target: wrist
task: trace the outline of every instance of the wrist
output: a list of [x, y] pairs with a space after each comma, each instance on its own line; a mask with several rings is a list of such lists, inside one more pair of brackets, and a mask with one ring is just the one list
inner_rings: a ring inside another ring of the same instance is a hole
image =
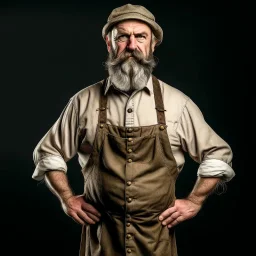
[[74, 194], [70, 191], [65, 191], [67, 192], [63, 192], [59, 194], [60, 201], [65, 203], [65, 202], [69, 201], [67, 200], [74, 196]]
[[204, 202], [206, 200], [206, 196], [199, 196], [192, 194], [190, 194], [186, 199], [192, 202], [193, 203], [201, 206]]

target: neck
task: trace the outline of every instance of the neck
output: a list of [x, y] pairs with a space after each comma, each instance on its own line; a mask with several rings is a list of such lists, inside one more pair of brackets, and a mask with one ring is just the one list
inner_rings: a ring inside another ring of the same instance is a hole
[[124, 92], [127, 93], [130, 97], [134, 91], [135, 90], [131, 90]]

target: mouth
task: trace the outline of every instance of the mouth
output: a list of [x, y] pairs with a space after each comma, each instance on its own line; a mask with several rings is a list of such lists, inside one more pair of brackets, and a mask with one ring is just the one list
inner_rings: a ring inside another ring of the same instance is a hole
[[135, 59], [136, 61], [136, 58], [134, 56], [130, 55], [128, 56], [126, 56], [125, 60], [127, 61], [128, 60]]

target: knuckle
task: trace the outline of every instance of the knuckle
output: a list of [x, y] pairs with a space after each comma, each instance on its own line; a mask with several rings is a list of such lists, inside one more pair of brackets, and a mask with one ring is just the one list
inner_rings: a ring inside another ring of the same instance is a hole
[[172, 213], [171, 212], [170, 208], [168, 209], [167, 209], [165, 213], [167, 213], [164, 215], [168, 216]]

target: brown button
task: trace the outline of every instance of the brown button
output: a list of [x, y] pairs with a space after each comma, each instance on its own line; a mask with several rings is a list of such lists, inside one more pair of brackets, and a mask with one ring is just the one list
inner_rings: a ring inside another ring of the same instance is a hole
[[133, 110], [134, 109], [130, 108], [126, 111], [129, 113], [133, 112]]
[[132, 140], [132, 138], [128, 138], [128, 141], [131, 142]]
[[132, 202], [132, 198], [129, 197], [127, 200], [129, 203]]
[[132, 159], [130, 159], [126, 160], [130, 163], [132, 162]]
[[160, 128], [160, 130], [164, 130], [166, 128], [162, 125], [158, 128]]
[[129, 222], [127, 222], [126, 225], [128, 227], [130, 227], [131, 223]]
[[133, 183], [131, 181], [127, 181], [127, 185], [129, 186]]
[[130, 153], [133, 152], [133, 151], [130, 147], [127, 151]]
[[130, 239], [132, 237], [131, 234], [127, 234], [126, 237], [128, 239]]
[[128, 128], [127, 131], [128, 132], [132, 132], [134, 130], [132, 128]]
[[105, 126], [102, 124], [100, 124], [100, 128], [103, 128]]
[[131, 249], [127, 249], [127, 253], [131, 253], [132, 252]]

